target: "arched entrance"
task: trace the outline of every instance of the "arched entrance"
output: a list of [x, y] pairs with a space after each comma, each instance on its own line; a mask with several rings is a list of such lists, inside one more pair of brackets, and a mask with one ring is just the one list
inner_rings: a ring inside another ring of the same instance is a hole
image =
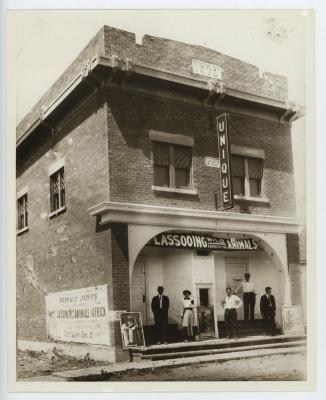
[[[166, 295], [170, 298], [169, 321], [170, 330], [174, 331], [181, 328], [182, 290], [187, 289], [191, 290], [193, 298], [198, 306], [207, 307], [207, 310], [211, 309], [214, 317], [213, 337], [219, 337], [217, 322], [223, 320], [223, 310], [220, 302], [225, 294], [226, 286], [236, 287], [241, 280], [245, 272], [250, 272], [257, 291], [255, 317], [260, 318], [259, 302], [266, 286], [271, 286], [277, 301], [276, 323], [281, 328], [281, 308], [287, 301], [287, 268], [285, 234], [261, 233], [250, 234], [246, 232], [229, 233], [225, 232], [198, 232], [203, 236], [219, 238], [229, 241], [232, 239], [240, 243], [240, 248], [220, 249], [205, 249], [192, 248], [190, 241], [185, 246], [167, 245], [164, 240], [162, 245], [162, 234], [169, 235], [184, 233], [193, 237], [193, 242], [197, 233], [187, 230], [165, 229], [161, 227], [133, 227], [129, 232], [129, 242], [134, 245], [129, 248], [130, 262], [130, 277], [131, 311], [141, 311], [145, 330], [149, 331], [154, 323], [150, 305], [152, 297], [157, 294], [156, 290], [158, 285], [164, 286]], [[259, 250], [250, 245], [250, 240], [259, 245]], [[239, 319], [243, 319], [243, 311], [239, 310]], [[160, 238], [155, 241], [149, 245], [150, 240], [155, 237]]]

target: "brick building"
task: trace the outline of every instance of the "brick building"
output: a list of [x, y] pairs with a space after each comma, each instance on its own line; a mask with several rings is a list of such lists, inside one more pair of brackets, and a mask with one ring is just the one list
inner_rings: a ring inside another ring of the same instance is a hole
[[[206, 48], [145, 35], [142, 44], [136, 44], [135, 34], [104, 26], [17, 127], [17, 338], [19, 347], [46, 348], [55, 340], [66, 345], [67, 352], [80, 352], [80, 346], [111, 360], [123, 359], [120, 330], [116, 312], [124, 310], [141, 311], [145, 328], [154, 324], [149, 303], [161, 283], [171, 300], [169, 323], [178, 327], [180, 323], [179, 312], [183, 289], [189, 288], [199, 304], [214, 309], [215, 335], [219, 335], [217, 322], [223, 318], [220, 302], [227, 285], [236, 286], [246, 270], [251, 273], [259, 294], [263, 294], [265, 286], [271, 285], [277, 300], [277, 325], [281, 327], [281, 306], [300, 305], [304, 296], [298, 246], [299, 226], [296, 219], [295, 194], [291, 140], [291, 121], [298, 116], [295, 108], [287, 101], [287, 78], [269, 73], [261, 75], [256, 67]], [[84, 299], [91, 296], [92, 288], [99, 288], [106, 299], [104, 322], [97, 324], [98, 339], [80, 332], [53, 333], [48, 305], [52, 295], [58, 292], [57, 302], [68, 303], [84, 289]], [[234, 207], [227, 210], [222, 208], [220, 165], [217, 137], [216, 117], [228, 113], [232, 160]], [[205, 245], [212, 238], [228, 245], [225, 249], [211, 250]], [[198, 236], [204, 245], [195, 244]]]

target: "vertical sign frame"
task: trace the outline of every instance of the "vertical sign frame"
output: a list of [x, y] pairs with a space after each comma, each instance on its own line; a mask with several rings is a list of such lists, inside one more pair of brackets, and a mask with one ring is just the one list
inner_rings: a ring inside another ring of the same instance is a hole
[[224, 210], [229, 209], [234, 207], [232, 179], [230, 156], [231, 157], [230, 151], [231, 147], [230, 144], [230, 140], [228, 128], [228, 121], [229, 117], [226, 113], [217, 117], [217, 130], [218, 144], [220, 163], [221, 190], [222, 198], [222, 209]]

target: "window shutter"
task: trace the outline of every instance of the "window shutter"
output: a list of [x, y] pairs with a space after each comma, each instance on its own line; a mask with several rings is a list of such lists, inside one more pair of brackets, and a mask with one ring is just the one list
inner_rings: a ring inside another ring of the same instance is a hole
[[236, 177], [243, 177], [245, 176], [244, 165], [244, 158], [240, 156], [234, 155], [232, 155], [232, 175]]
[[174, 156], [175, 160], [174, 159], [175, 168], [186, 169], [190, 169], [191, 163], [191, 156], [189, 147], [175, 146], [174, 152]]
[[153, 151], [154, 155], [154, 164], [160, 166], [169, 166], [169, 145], [164, 143], [159, 143], [155, 142], [154, 145]]
[[253, 158], [248, 158], [248, 166], [249, 178], [256, 179], [262, 179], [263, 173], [263, 162], [261, 159]]

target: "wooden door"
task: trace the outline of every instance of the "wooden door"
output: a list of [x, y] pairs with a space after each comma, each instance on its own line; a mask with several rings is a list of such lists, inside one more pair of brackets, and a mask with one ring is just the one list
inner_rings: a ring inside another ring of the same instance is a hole
[[[226, 286], [232, 288], [232, 294], [243, 280], [245, 272], [249, 271], [248, 270], [248, 262], [244, 260], [238, 259], [240, 260], [233, 259], [229, 259], [231, 260], [226, 259]], [[244, 317], [243, 306], [237, 309], [238, 319], [243, 320]], [[237, 294], [242, 300], [242, 293]]]
[[131, 284], [131, 289], [130, 293], [131, 297], [131, 311], [136, 311], [141, 313], [142, 321], [143, 325], [147, 325], [146, 300], [146, 286], [145, 265], [145, 261], [136, 261], [133, 270]]

